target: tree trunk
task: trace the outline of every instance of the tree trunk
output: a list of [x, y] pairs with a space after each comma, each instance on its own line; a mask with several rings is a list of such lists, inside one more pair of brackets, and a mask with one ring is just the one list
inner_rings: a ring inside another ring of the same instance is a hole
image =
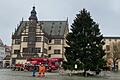
[[69, 76], [72, 76], [72, 71], [70, 70]]
[[86, 76], [87, 78], [87, 74], [85, 69], [83, 74], [85, 78]]
[[114, 68], [113, 66], [113, 70], [114, 72], [116, 68], [116, 64], [115, 66], [117, 60], [119, 59], [113, 59], [113, 64]]
[[116, 69], [115, 64], [116, 61], [114, 59], [113, 63], [114, 67], [113, 66], [113, 71], [115, 71], [115, 67]]

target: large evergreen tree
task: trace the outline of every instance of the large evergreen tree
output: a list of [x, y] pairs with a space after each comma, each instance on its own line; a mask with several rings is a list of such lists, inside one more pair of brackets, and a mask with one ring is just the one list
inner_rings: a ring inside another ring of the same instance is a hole
[[[66, 40], [67, 38], [67, 43], [69, 47], [66, 47], [65, 50], [65, 55], [67, 60], [66, 65], [69, 66], [65, 68], [72, 70], [74, 69], [74, 65], [79, 62], [80, 64], [78, 65], [82, 64], [82, 67], [84, 70], [85, 75], [87, 70], [97, 71], [97, 70], [102, 68], [103, 67], [103, 63], [104, 63], [103, 57], [105, 54], [103, 48], [104, 42], [102, 41], [103, 37], [103, 36], [100, 31], [99, 26], [96, 22], [95, 23], [91, 17], [89, 12], [86, 12], [88, 11], [84, 9], [82, 10], [81, 10], [79, 14], [77, 14], [73, 23], [71, 26], [71, 32], [67, 35]], [[65, 65], [64, 63], [63, 65]], [[80, 67], [79, 65], [78, 67]]]

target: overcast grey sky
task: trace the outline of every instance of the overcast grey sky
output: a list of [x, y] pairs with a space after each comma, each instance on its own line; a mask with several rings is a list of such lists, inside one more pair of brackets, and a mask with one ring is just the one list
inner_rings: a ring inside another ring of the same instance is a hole
[[34, 4], [35, 4], [38, 18], [40, 20], [66, 20], [68, 16], [69, 22], [69, 28], [76, 15], [81, 9], [86, 8], [89, 12], [90, 10], [91, 15], [95, 22], [96, 22], [101, 26], [99, 26], [103, 35], [106, 36], [120, 36], [120, 24], [119, 26], [120, 20], [120, 4], [119, 6], [120, 0], [0, 0], [0, 38], [3, 40], [4, 44], [11, 45], [11, 37], [12, 31], [13, 33], [15, 29], [21, 20], [23, 16], [24, 20], [28, 20], [28, 18], [30, 15], [30, 11], [31, 11]]

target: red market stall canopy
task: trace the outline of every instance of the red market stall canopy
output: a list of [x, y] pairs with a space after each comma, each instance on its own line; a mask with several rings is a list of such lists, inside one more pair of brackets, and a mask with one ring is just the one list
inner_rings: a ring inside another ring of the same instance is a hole
[[31, 61], [48, 61], [48, 58], [31, 58]]
[[37, 61], [31, 61], [30, 63], [34, 65], [35, 64], [37, 64]]
[[24, 65], [22, 64], [15, 64], [15, 66], [22, 67]]
[[63, 61], [63, 58], [50, 58], [51, 61], [56, 61], [60, 62]]
[[35, 63], [36, 65], [37, 61], [39, 63], [43, 62], [42, 63], [51, 61], [54, 62], [59, 62], [63, 61], [63, 58], [30, 58], [28, 61], [34, 64]]

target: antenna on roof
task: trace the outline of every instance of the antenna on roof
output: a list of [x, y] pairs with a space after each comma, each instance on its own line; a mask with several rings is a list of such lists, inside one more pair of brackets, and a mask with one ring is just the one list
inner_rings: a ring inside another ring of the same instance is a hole
[[68, 24], [68, 16], [66, 20], [67, 22], [67, 26]]

